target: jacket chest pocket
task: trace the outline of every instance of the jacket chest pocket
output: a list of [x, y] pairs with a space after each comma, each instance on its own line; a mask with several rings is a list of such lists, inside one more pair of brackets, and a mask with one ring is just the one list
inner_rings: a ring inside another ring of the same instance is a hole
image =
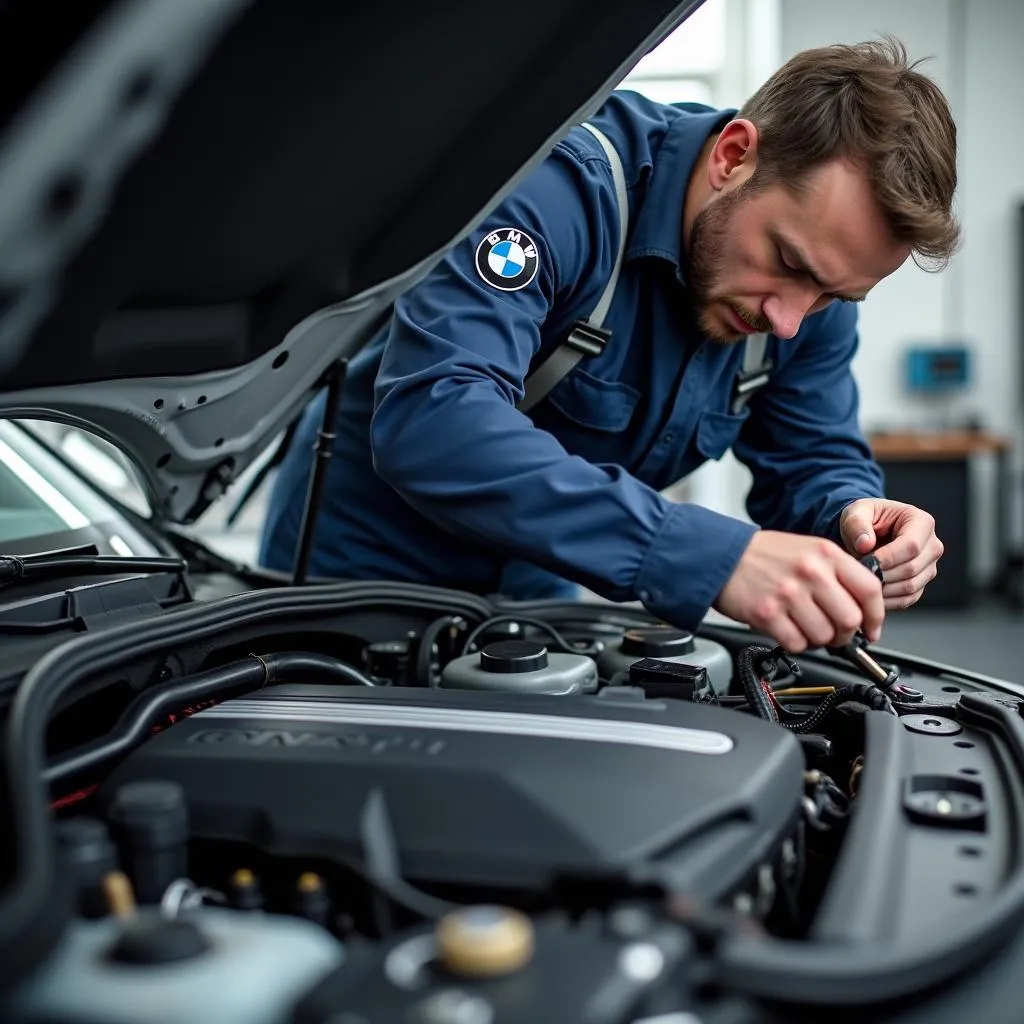
[[577, 367], [549, 393], [548, 400], [553, 408], [573, 423], [594, 431], [611, 434], [624, 432], [629, 427], [641, 396], [640, 392], [625, 383], [600, 379]]
[[718, 460], [733, 446], [750, 414], [749, 407], [737, 414], [709, 410], [700, 415], [696, 435], [696, 447], [705, 458]]

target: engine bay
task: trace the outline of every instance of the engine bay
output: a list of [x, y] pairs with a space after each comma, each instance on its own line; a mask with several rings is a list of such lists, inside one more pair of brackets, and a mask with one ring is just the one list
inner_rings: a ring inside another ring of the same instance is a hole
[[814, 1019], [824, 1006], [881, 1006], [938, 983], [921, 965], [937, 941], [977, 950], [983, 923], [1021, 887], [1017, 837], [1024, 792], [1010, 766], [1024, 761], [1020, 700], [969, 678], [858, 648], [791, 657], [744, 629], [707, 626], [692, 636], [628, 608], [559, 604], [511, 606], [424, 588], [345, 584], [248, 595], [74, 641], [41, 658], [7, 708], [5, 797], [17, 847], [0, 908], [4, 1020], [29, 1024], [147, 1020], [268, 1022], [736, 1021]]

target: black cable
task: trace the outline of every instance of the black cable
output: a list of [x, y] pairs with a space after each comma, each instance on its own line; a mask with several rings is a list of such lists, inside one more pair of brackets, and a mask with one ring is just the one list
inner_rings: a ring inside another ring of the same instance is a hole
[[52, 762], [43, 773], [44, 782], [50, 785], [125, 755], [149, 738], [151, 728], [167, 715], [193, 702], [235, 691], [246, 691], [296, 678], [326, 677], [329, 682], [376, 686], [374, 682], [353, 667], [332, 657], [308, 652], [282, 652], [261, 657], [253, 655], [246, 659], [169, 684], [156, 687], [139, 695], [124, 710], [113, 729], [102, 738], [64, 754]]
[[439, 638], [446, 629], [465, 625], [465, 620], [458, 616], [447, 615], [435, 620], [426, 627], [420, 641], [416, 659], [415, 678], [416, 682], [421, 685], [436, 688], [438, 681], [433, 671], [433, 649]]
[[589, 644], [585, 647], [576, 647], [570, 644], [552, 625], [539, 619], [516, 615], [507, 614], [496, 616], [483, 622], [470, 633], [463, 646], [463, 653], [472, 653], [471, 649], [478, 637], [491, 628], [502, 623], [515, 623], [521, 625], [528, 625], [547, 633], [558, 649], [566, 653], [581, 654], [593, 657], [597, 655], [603, 648], [599, 641]]
[[328, 370], [324, 412], [314, 448], [314, 457], [303, 515], [292, 583], [296, 586], [304, 584], [306, 580], [318, 516], [320, 509], [328, 464], [333, 455], [333, 447], [336, 436], [335, 430], [341, 396], [347, 375], [348, 361], [342, 358]]

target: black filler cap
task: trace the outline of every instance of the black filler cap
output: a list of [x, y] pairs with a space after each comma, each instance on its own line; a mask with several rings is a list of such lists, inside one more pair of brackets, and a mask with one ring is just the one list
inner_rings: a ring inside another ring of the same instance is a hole
[[540, 642], [521, 640], [506, 640], [489, 644], [480, 651], [480, 667], [485, 671], [504, 674], [517, 674], [535, 671], [547, 668], [549, 663], [547, 647]]
[[62, 858], [73, 878], [77, 892], [79, 912], [86, 918], [98, 919], [107, 916], [109, 910], [102, 886], [105, 877], [118, 869], [118, 853], [105, 824], [96, 818], [77, 817], [58, 822], [55, 828]]
[[59, 845], [66, 858], [76, 871], [81, 871], [97, 881], [118, 867], [116, 850], [104, 823], [98, 819], [87, 817], [77, 817], [59, 821], [55, 827]]
[[113, 829], [142, 849], [160, 849], [186, 841], [188, 837], [188, 814], [184, 790], [178, 783], [161, 780], [141, 780], [124, 784], [116, 791], [108, 812]]
[[159, 903], [166, 888], [178, 878], [187, 877], [187, 844], [189, 836], [188, 809], [183, 788], [177, 783], [161, 780], [140, 780], [123, 784], [117, 789], [108, 811], [112, 836], [119, 847], [122, 866], [134, 885], [137, 900], [142, 906]]
[[620, 647], [621, 651], [627, 655], [645, 658], [666, 658], [686, 655], [695, 651], [695, 641], [692, 633], [664, 626], [653, 626], [630, 629], [624, 634]]
[[194, 923], [181, 919], [156, 919], [140, 923], [132, 923], [122, 932], [108, 952], [108, 959], [119, 963], [140, 966], [151, 966], [178, 962], [196, 958], [211, 949], [211, 942]]

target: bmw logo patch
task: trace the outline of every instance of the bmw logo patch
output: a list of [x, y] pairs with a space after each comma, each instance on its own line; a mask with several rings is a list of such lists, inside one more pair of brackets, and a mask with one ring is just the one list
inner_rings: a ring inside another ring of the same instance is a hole
[[487, 235], [480, 243], [476, 251], [475, 262], [477, 272], [484, 281], [496, 289], [509, 292], [522, 289], [532, 282], [537, 272], [539, 261], [536, 246], [532, 238], [520, 229], [503, 228]]

